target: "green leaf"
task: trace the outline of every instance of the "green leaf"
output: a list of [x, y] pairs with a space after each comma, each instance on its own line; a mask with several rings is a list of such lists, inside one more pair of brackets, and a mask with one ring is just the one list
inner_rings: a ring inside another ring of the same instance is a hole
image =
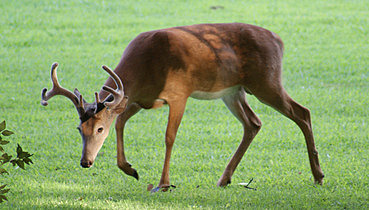
[[24, 170], [25, 169], [24, 166], [24, 162], [21, 160], [17, 160], [16, 163], [20, 168]]
[[1, 168], [0, 169], [0, 174], [5, 174], [3, 173], [9, 174], [5, 169]]
[[14, 167], [16, 164], [16, 159], [14, 159], [9, 162], [12, 163]]
[[4, 121], [0, 123], [0, 132], [4, 130], [6, 128], [6, 124], [5, 119]]
[[23, 152], [18, 153], [17, 156], [17, 157], [21, 159], [25, 158], [27, 153], [22, 151]]
[[10, 189], [3, 189], [5, 190], [0, 190], [0, 194], [4, 194], [8, 192], [9, 192]]
[[0, 146], [0, 151], [3, 152], [4, 152], [4, 150], [2, 146]]
[[16, 150], [17, 154], [17, 156], [21, 154], [23, 151], [20, 145], [18, 144], [16, 145], [18, 145]]
[[2, 133], [2, 135], [7, 136], [9, 136], [15, 133], [13, 132], [8, 130], [4, 130]]
[[24, 162], [29, 165], [30, 163], [33, 164], [32, 160], [29, 158], [27, 157], [23, 159]]
[[3, 164], [9, 162], [11, 160], [12, 156], [10, 154], [10, 156], [6, 153], [5, 153], [0, 157], [4, 160], [3, 161], [2, 160]]
[[0, 186], [0, 190], [6, 187], [6, 183], [5, 185]]
[[1, 140], [0, 139], [0, 144], [3, 145], [5, 145], [9, 143], [9, 141]]
[[5, 195], [0, 195], [0, 203], [4, 202], [5, 199], [7, 202], [7, 199]]
[[23, 151], [16, 156], [21, 159], [27, 158], [31, 156], [33, 156], [27, 152], [23, 152]]

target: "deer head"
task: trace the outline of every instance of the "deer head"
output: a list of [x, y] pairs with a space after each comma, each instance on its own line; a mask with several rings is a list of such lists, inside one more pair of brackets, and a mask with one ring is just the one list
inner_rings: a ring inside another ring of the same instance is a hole
[[109, 129], [116, 116], [124, 111], [127, 105], [128, 97], [124, 96], [123, 85], [121, 79], [110, 69], [106, 66], [101, 66], [113, 79], [117, 87], [115, 90], [108, 86], [103, 86], [102, 89], [110, 93], [104, 100], [100, 101], [98, 93], [95, 92], [95, 103], [87, 103], [83, 98], [79, 91], [76, 89], [72, 92], [60, 86], [58, 80], [56, 71], [59, 63], [53, 63], [51, 69], [51, 79], [54, 87], [48, 92], [46, 87], [42, 91], [42, 97], [41, 104], [46, 107], [49, 99], [56, 95], [61, 95], [67, 97], [72, 101], [78, 112], [80, 120], [80, 124], [77, 128], [82, 136], [83, 144], [82, 155], [80, 163], [82, 167], [87, 168], [91, 167], [95, 159], [98, 152], [109, 133]]

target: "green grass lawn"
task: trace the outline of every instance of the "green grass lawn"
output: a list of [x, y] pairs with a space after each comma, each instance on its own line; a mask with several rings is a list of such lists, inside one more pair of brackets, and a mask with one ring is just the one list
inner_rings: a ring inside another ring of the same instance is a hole
[[[159, 1], [66, 1], [0, 0], [0, 121], [6, 120], [9, 129], [17, 133], [8, 139], [13, 142], [7, 146], [8, 150], [14, 150], [18, 142], [23, 148], [33, 154], [33, 165], [26, 166], [26, 170], [7, 168], [11, 174], [0, 177], [1, 183], [7, 183], [11, 191], [7, 194], [9, 201], [0, 205], [3, 209], [53, 208], [160, 209], [207, 208], [220, 209], [261, 208], [365, 209], [369, 208], [369, 60], [369, 4], [366, 0], [292, 1]], [[242, 138], [242, 126], [230, 113], [221, 101], [201, 101], [190, 99], [174, 146], [171, 163], [171, 182], [178, 187], [174, 191], [165, 193], [151, 193], [145, 190], [149, 183], [157, 185], [160, 178], [165, 149], [164, 138], [168, 109], [145, 110], [135, 116], [128, 122], [125, 137], [126, 154], [129, 162], [138, 170], [140, 181], [127, 176], [116, 167], [115, 134], [113, 127], [91, 170], [79, 167], [82, 142], [76, 127], [79, 123], [78, 115], [70, 101], [62, 97], [53, 98], [47, 108], [40, 105], [40, 92], [43, 87], [51, 87], [49, 73], [51, 64], [56, 61], [60, 64], [58, 75], [62, 85], [70, 90], [77, 87], [88, 101], [92, 101], [94, 92], [99, 90], [108, 76], [100, 67], [104, 64], [114, 68], [128, 43], [141, 32], [167, 27], [212, 22], [242, 22], [262, 26], [279, 34], [285, 42], [284, 71], [283, 76], [286, 89], [293, 98], [311, 110], [314, 132], [322, 169], [326, 176], [323, 187], [314, 185], [303, 135], [295, 123], [258, 101], [252, 96], [247, 97], [251, 106], [263, 122], [263, 126], [235, 172], [231, 185], [225, 188], [216, 188], [216, 183]], [[254, 179], [250, 187], [256, 187], [257, 191], [246, 189], [236, 184], [247, 181]], [[214, 10], [209, 7], [218, 5], [225, 7]]]

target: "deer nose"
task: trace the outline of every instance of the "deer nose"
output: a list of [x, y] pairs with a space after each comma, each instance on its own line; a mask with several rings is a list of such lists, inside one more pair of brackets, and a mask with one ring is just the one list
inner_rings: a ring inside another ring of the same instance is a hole
[[90, 168], [92, 165], [93, 164], [92, 161], [86, 160], [88, 161], [84, 160], [81, 160], [80, 165], [84, 168]]

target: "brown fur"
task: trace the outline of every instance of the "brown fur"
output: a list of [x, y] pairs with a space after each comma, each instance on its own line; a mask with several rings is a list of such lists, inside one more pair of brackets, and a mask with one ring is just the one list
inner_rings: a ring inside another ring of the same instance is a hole
[[[269, 69], [264, 67], [276, 69], [280, 68], [283, 50], [283, 43], [277, 35], [260, 27], [239, 23], [232, 24], [206, 24], [172, 28], [146, 32], [139, 35], [130, 43], [124, 53], [122, 58], [115, 71], [122, 79], [125, 90], [125, 94], [129, 96], [131, 102], [139, 103], [142, 108], [150, 108], [163, 90], [168, 72], [174, 72], [177, 76], [178, 83], [185, 83], [189, 95], [193, 91], [214, 92], [229, 87], [245, 83], [248, 90], [258, 88], [260, 77], [268, 77]], [[106, 84], [115, 88], [115, 86], [110, 78]], [[102, 91], [101, 98], [106, 96]]]
[[[124, 86], [124, 95], [129, 99], [120, 107], [128, 108], [110, 111], [105, 108], [98, 113], [98, 120], [93, 116], [81, 125], [81, 133], [84, 137], [84, 130], [98, 140], [100, 147], [108, 133], [97, 134], [99, 127], [109, 130], [112, 119], [117, 117], [115, 128], [117, 135], [117, 164], [125, 173], [138, 179], [138, 174], [127, 161], [124, 152], [124, 144], [123, 135], [125, 124], [129, 119], [141, 109], [157, 108], [167, 104], [169, 108], [168, 122], [165, 140], [166, 144], [166, 152], [162, 175], [159, 184], [159, 188], [169, 186], [169, 165], [172, 147], [183, 115], [188, 97], [193, 97], [201, 99], [212, 99], [221, 98], [229, 109], [242, 124], [244, 129], [244, 135], [238, 148], [218, 182], [218, 186], [225, 186], [230, 183], [233, 173], [261, 126], [261, 122], [251, 109], [246, 100], [246, 92], [255, 95], [259, 100], [272, 107], [295, 122], [300, 128], [304, 135], [307, 146], [311, 168], [315, 181], [321, 184], [324, 176], [320, 168], [312, 130], [309, 110], [300, 105], [288, 96], [281, 83], [281, 75], [283, 51], [283, 43], [278, 35], [260, 27], [241, 23], [232, 23], [228, 24], [205, 24], [177, 27], [146, 32], [139, 35], [127, 46], [119, 63], [115, 69], [115, 73], [119, 76]], [[95, 148], [89, 157], [82, 156], [83, 166], [90, 167], [97, 153]], [[109, 78], [104, 85], [116, 88], [113, 78]], [[100, 98], [106, 98], [109, 93], [102, 90], [99, 94]], [[90, 145], [88, 138], [83, 145]], [[94, 132], [102, 138], [94, 137]]]
[[[129, 104], [137, 104], [128, 108], [127, 113], [122, 113], [116, 128], [123, 130], [125, 122], [141, 108], [153, 108], [157, 99], [162, 100], [169, 104], [170, 110], [166, 139], [167, 150], [163, 172], [159, 185], [161, 187], [169, 185], [169, 164], [171, 149], [184, 109], [187, 98], [192, 95], [200, 96], [204, 93], [218, 93], [232, 112], [244, 125], [245, 135], [238, 149], [218, 183], [220, 187], [228, 184], [234, 171], [242, 157], [261, 125], [260, 121], [248, 106], [243, 92], [254, 94], [258, 99], [271, 106], [296, 122], [305, 134], [312, 171], [317, 182], [321, 183], [324, 176], [320, 169], [310, 124], [310, 117], [306, 118], [308, 110], [293, 101], [284, 90], [281, 83], [281, 73], [284, 44], [278, 35], [260, 27], [241, 23], [232, 23], [230, 24], [204, 24], [163, 29], [142, 33], [130, 43], [124, 53], [122, 58], [115, 71], [122, 79], [125, 89], [125, 93], [129, 98]], [[119, 131], [118, 143], [122, 146], [123, 134]], [[301, 116], [297, 116], [294, 110], [303, 109]], [[132, 171], [131, 167], [123, 167], [123, 171]], [[230, 89], [240, 87], [234, 94]], [[107, 80], [106, 85], [112, 85], [111, 80]], [[227, 95], [222, 96], [222, 90], [226, 90]], [[210, 99], [218, 96], [209, 96]]]

